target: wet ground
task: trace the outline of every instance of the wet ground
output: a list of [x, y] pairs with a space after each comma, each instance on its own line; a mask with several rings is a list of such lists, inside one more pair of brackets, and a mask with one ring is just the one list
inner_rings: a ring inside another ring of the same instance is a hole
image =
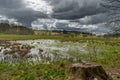
[[20, 61], [24, 60], [29, 61], [37, 61], [50, 62], [56, 59], [61, 58], [66, 58], [66, 59], [71, 57], [71, 55], [67, 53], [71, 52], [70, 51], [75, 53], [77, 54], [79, 52], [84, 53], [82, 52], [87, 53], [85, 49], [83, 48], [87, 45], [85, 43], [71, 42], [63, 42], [56, 40], [24, 40], [20, 41], [1, 41], [0, 44], [0, 59], [1, 61], [5, 61], [10, 63], [14, 61], [14, 62], [16, 61]]
[[[10, 64], [12, 63], [24, 61], [30, 62], [28, 61], [41, 61], [43, 63], [48, 63], [52, 62], [56, 60], [66, 59], [71, 60], [72, 57], [72, 60], [76, 60], [77, 56], [78, 58], [80, 54], [89, 54], [90, 49], [93, 47], [93, 51], [94, 53], [94, 48], [96, 47], [92, 46], [89, 46], [88, 48], [88, 43], [86, 42], [78, 42], [64, 41], [64, 42], [57, 40], [46, 40], [42, 39], [44, 40], [26, 40], [10, 41], [0, 41], [0, 61], [2, 61]], [[109, 74], [113, 77], [115, 76], [116, 78], [116, 75], [119, 79], [120, 75], [120, 69], [118, 68], [115, 69], [107, 70]], [[104, 50], [104, 47], [108, 48], [102, 44], [102, 45], [101, 49], [97, 49], [98, 52], [102, 50], [102, 51], [106, 51], [107, 49]], [[101, 57], [99, 56], [99, 58], [103, 58]]]

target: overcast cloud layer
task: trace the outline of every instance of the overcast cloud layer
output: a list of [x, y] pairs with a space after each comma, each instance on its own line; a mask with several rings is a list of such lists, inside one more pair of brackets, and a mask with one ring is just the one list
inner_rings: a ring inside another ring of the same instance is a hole
[[18, 23], [29, 27], [32, 26], [35, 28], [36, 27], [40, 29], [59, 29], [74, 30], [81, 31], [81, 30], [90, 32], [91, 31], [95, 32], [96, 33], [105, 33], [109, 31], [108, 28], [106, 28], [104, 24], [107, 18], [107, 14], [106, 10], [103, 9], [100, 5], [100, 3], [103, 1], [101, 0], [0, 0], [0, 22]]

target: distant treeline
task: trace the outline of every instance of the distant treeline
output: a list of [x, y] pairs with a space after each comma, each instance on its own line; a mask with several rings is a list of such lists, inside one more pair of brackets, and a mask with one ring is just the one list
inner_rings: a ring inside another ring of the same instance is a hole
[[115, 33], [111, 34], [107, 34], [103, 36], [105, 37], [120, 37], [120, 33]]
[[85, 32], [70, 31], [64, 30], [51, 30], [53, 31], [45, 30], [35, 30], [35, 31], [27, 27], [18, 25], [12, 25], [5, 23], [0, 23], [0, 35], [1, 33], [4, 34], [12, 34], [27, 35], [34, 35], [32, 34], [43, 36], [59, 36], [74, 37], [80, 36], [84, 37], [91, 36], [95, 36], [93, 34]]
[[83, 32], [71, 31], [61, 30], [63, 31], [59, 30], [54, 30], [50, 31], [46, 30], [36, 30], [34, 31], [35, 35], [46, 36], [62, 36], [71, 37], [75, 37], [79, 36], [83, 37], [92, 36], [96, 36], [94, 34]]
[[32, 29], [22, 26], [15, 25], [11, 25], [6, 23], [0, 23], [0, 33], [7, 34], [14, 34], [27, 35], [34, 34], [34, 31]]

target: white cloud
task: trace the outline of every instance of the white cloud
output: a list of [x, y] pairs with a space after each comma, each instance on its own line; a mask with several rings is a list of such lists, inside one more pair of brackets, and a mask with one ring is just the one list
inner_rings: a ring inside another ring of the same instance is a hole
[[[80, 23], [76, 22], [71, 22], [68, 20], [64, 20], [50, 19], [39, 19], [37, 20], [32, 23], [32, 27], [35, 28], [33, 27], [38, 27], [38, 29], [42, 29], [44, 28], [42, 27], [47, 27], [47, 29], [53, 28], [57, 28], [59, 26], [56, 26], [57, 23], [64, 24], [66, 25], [67, 23], [67, 27], [70, 28], [75, 28], [86, 29], [93, 30], [97, 28], [97, 26], [95, 25], [80, 25]], [[42, 28], [40, 28], [40, 27], [41, 27]]]
[[8, 18], [5, 16], [0, 15], [0, 23], [4, 23], [2, 22], [6, 23], [18, 25], [22, 25], [22, 23], [18, 22], [17, 19], [12, 18]]
[[0, 20], [7, 20], [7, 17], [5, 16], [0, 15]]
[[48, 14], [52, 13], [52, 9], [53, 7], [47, 2], [43, 0], [25, 0], [26, 6], [27, 8], [31, 8], [35, 10], [36, 11], [44, 12], [44, 13]]
[[[57, 20], [57, 19], [39, 19], [33, 22], [32, 25], [33, 28], [37, 28], [37, 29], [45, 29], [47, 27], [47, 29], [49, 29], [50, 30], [51, 28], [54, 28], [54, 29], [58, 27], [56, 25], [57, 23], [66, 23], [66, 24], [69, 24], [70, 23], [69, 20]], [[44, 28], [44, 27], [46, 27]]]
[[91, 21], [91, 16], [85, 16], [85, 17], [80, 19], [80, 21], [84, 22], [85, 23], [89, 23], [87, 22]]
[[[55, 19], [39, 19], [33, 22], [32, 23], [32, 28], [35, 29], [46, 30], [44, 29], [50, 30], [53, 26], [54, 22], [55, 24]], [[55, 26], [54, 25], [54, 27], [55, 27]]]
[[82, 28], [85, 29], [89, 29], [93, 30], [97, 28], [99, 28], [95, 25], [82, 25], [81, 29]]

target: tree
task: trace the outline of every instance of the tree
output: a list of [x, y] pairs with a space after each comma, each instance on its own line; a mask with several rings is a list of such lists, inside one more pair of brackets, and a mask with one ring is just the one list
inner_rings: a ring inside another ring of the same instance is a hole
[[10, 25], [6, 23], [0, 23], [0, 33], [11, 34], [25, 34], [23, 35], [27, 34], [26, 35], [34, 34], [34, 31], [31, 29], [24, 26], [14, 25]]
[[104, 1], [101, 5], [104, 7], [109, 10], [109, 15], [108, 13], [109, 19], [108, 17], [107, 25], [110, 26], [113, 31], [114, 34], [118, 33], [117, 34], [119, 33], [120, 35], [120, 0], [102, 0]]

